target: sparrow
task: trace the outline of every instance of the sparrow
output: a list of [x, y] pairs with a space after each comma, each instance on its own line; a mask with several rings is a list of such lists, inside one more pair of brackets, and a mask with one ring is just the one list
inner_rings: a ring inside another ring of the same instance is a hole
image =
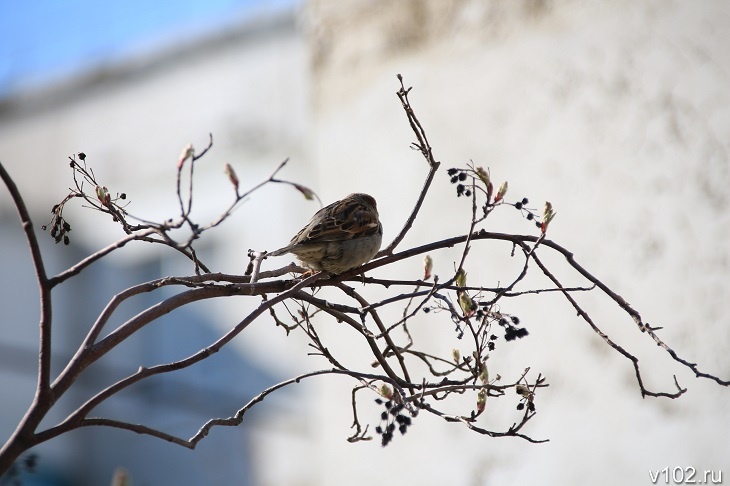
[[319, 210], [310, 220], [306, 226], [293, 237], [288, 245], [267, 254], [271, 257], [291, 253], [306, 267], [314, 271], [323, 271], [337, 275], [357, 267], [371, 260], [380, 249], [382, 238], [382, 225], [379, 220], [376, 202], [372, 196], [362, 193], [354, 193]]

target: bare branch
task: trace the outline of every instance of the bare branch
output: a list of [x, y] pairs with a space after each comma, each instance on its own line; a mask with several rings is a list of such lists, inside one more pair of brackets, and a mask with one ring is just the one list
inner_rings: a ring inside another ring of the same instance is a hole
[[132, 233], [85, 258], [70, 268], [49, 279], [49, 286], [52, 288], [68, 279], [80, 273], [88, 266], [104, 257], [113, 251], [123, 247], [131, 241], [143, 239], [156, 231], [152, 229], [148, 229], [137, 233]]
[[40, 310], [39, 369], [35, 401], [45, 401], [48, 397], [50, 385], [52, 308], [51, 301], [51, 287], [49, 283], [39, 245], [28, 210], [17, 186], [0, 161], [0, 176], [7, 188], [17, 210], [30, 251], [39, 289], [40, 299]]
[[495, 438], [500, 437], [517, 437], [532, 443], [542, 443], [549, 442], [549, 439], [534, 439], [517, 431], [536, 414], [525, 414], [525, 417], [520, 424], [513, 425], [507, 432], [498, 432], [492, 431], [476, 426], [473, 421], [466, 417], [451, 415], [446, 414], [432, 407], [430, 404], [425, 403], [420, 405], [421, 408], [439, 417], [448, 422], [457, 423], [461, 423], [471, 430], [480, 434]]
[[[399, 363], [405, 381], [409, 383], [412, 382], [410, 377], [403, 357], [386, 329], [376, 310], [369, 306], [369, 303], [351, 287], [342, 284], [337, 286], [348, 295], [357, 300], [360, 305], [370, 314], [384, 338], [388, 346], [388, 349], [394, 353]], [[410, 387], [412, 392], [414, 390]]]
[[[59, 425], [57, 430], [66, 431], [77, 427], [80, 420], [86, 417], [88, 413], [105, 400], [131, 385], [148, 377], [186, 368], [216, 353], [263, 313], [278, 303], [287, 299], [323, 276], [320, 272], [301, 281], [297, 285], [269, 300], [265, 300], [252, 312], [232, 329], [214, 343], [186, 358], [175, 362], [146, 368], [142, 367], [135, 373], [102, 390], [71, 414]], [[58, 388], [62, 390], [68, 387], [83, 369], [87, 367], [129, 336], [148, 323], [176, 308], [191, 302], [214, 296], [235, 295], [236, 291], [228, 287], [207, 287], [195, 289], [181, 293], [145, 310], [122, 325], [105, 338], [89, 348], [84, 349], [79, 356], [74, 358], [75, 363], [69, 366], [62, 382], [58, 379]]]
[[[612, 340], [595, 324], [591, 318], [581, 307], [569, 293], [563, 291], [563, 294], [575, 309], [580, 317], [586, 321], [596, 334], [598, 334], [609, 346], [631, 361], [634, 367], [636, 378], [640, 388], [643, 397], [649, 396], [660, 397], [676, 398], [684, 394], [687, 390], [680, 387], [675, 378], [675, 382], [678, 391], [676, 393], [654, 392], [647, 390], [644, 385], [639, 366], [639, 361], [638, 359]], [[562, 289], [562, 285], [554, 275], [548, 270], [535, 253], [532, 253], [532, 259], [536, 262], [543, 272], [558, 288]]]
[[[92, 417], [81, 420], [78, 424], [77, 428], [95, 426], [102, 426], [131, 431], [139, 434], [152, 436], [183, 447], [192, 448], [188, 442], [183, 439], [150, 427], [140, 424], [135, 424], [107, 418]], [[48, 438], [43, 437], [44, 440], [48, 440]]]
[[426, 160], [429, 166], [429, 172], [425, 180], [420, 194], [411, 213], [400, 232], [388, 246], [377, 254], [376, 257], [392, 255], [392, 253], [408, 232], [412, 226], [419, 212], [432, 183], [435, 175], [441, 163], [436, 161], [433, 156], [432, 149], [428, 141], [425, 131], [416, 117], [408, 99], [411, 88], [405, 89], [402, 76], [397, 76], [401, 86], [397, 94], [405, 111], [410, 125], [418, 141], [412, 145], [419, 150]]
[[400, 386], [409, 385], [409, 383], [398, 376], [388, 363], [383, 355], [380, 351], [374, 338], [371, 333], [365, 331], [363, 326], [349, 316], [337, 310], [330, 306], [324, 301], [314, 298], [303, 292], [296, 295], [297, 299], [304, 300], [316, 306], [324, 312], [331, 315], [337, 319], [346, 322], [356, 329], [362, 329], [361, 334], [364, 338], [371, 351], [390, 379], [396, 384]]

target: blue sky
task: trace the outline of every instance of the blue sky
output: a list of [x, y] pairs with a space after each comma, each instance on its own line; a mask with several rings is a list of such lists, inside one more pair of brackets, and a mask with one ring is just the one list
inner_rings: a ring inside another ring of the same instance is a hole
[[0, 99], [15, 91], [44, 84], [94, 65], [133, 55], [136, 51], [172, 41], [178, 36], [199, 35], [226, 24], [240, 20], [255, 10], [265, 8], [273, 9], [301, 3], [297, 0], [161, 0], [157, 1], [131, 0], [100, 1], [96, 0], [67, 0], [63, 1], [45, 0], [0, 0]]

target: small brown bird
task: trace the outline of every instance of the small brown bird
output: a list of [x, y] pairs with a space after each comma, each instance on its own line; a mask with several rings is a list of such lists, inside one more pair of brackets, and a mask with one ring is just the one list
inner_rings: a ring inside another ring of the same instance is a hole
[[354, 193], [319, 210], [302, 230], [294, 236], [288, 245], [269, 254], [270, 257], [291, 253], [305, 266], [314, 271], [325, 271], [332, 274], [340, 274], [357, 267], [371, 260], [378, 251], [382, 240], [382, 224], [380, 223], [375, 199], [368, 194]]

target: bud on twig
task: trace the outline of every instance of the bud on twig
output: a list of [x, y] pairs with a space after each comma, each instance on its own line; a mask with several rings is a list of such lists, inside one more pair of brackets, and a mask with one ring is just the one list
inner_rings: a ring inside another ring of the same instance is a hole
[[488, 384], [489, 379], [489, 375], [486, 360], [484, 360], [481, 365], [481, 371], [479, 375], [480, 382], [481, 380], [483, 384]]
[[481, 167], [477, 167], [475, 171], [480, 180], [484, 183], [487, 193], [487, 202], [490, 202], [492, 197], [493, 191], [493, 185], [490, 178], [489, 172], [485, 170]]
[[465, 287], [466, 285], [466, 278], [467, 274], [466, 273], [463, 269], [459, 269], [459, 270], [456, 276], [455, 281], [456, 285], [460, 287]]
[[486, 404], [487, 395], [487, 391], [486, 389], [482, 389], [478, 392], [477, 401], [477, 409], [478, 413], [482, 413], [484, 411]]
[[234, 186], [234, 187], [237, 193], [238, 192], [239, 184], [239, 180], [234, 170], [230, 164], [226, 163], [224, 171], [226, 175]]
[[424, 275], [423, 280], [428, 280], [431, 278], [432, 274], [433, 262], [432, 258], [428, 255], [426, 255], [424, 259]]
[[467, 292], [461, 291], [459, 297], [459, 303], [466, 317], [472, 316], [475, 312], [475, 306], [471, 298]]
[[314, 192], [310, 189], [305, 186], [299, 184], [293, 183], [292, 183], [297, 190], [300, 191], [307, 200], [313, 200], [316, 196]]
[[[460, 307], [463, 311], [465, 316], [468, 317], [475, 313], [476, 306], [471, 298], [466, 291], [457, 291], [458, 298]], [[455, 280], [457, 286], [462, 287], [466, 287], [466, 272], [462, 269], [460, 269], [457, 274]]]
[[541, 226], [541, 230], [544, 235], [547, 230], [549, 224], [557, 213], [553, 211], [552, 203], [546, 201], [543, 214], [543, 220]]
[[111, 200], [110, 195], [106, 186], [101, 186], [97, 185], [95, 189], [97, 197], [102, 204], [106, 206], [110, 204]]
[[498, 192], [495, 198], [495, 203], [498, 202], [503, 199], [507, 192], [508, 188], [508, 182], [504, 181], [500, 186], [498, 190]]
[[188, 144], [182, 151], [178, 160], [177, 169], [181, 170], [186, 160], [192, 158], [194, 154], [194, 149], [192, 144]]
[[480, 180], [488, 187], [492, 185], [491, 182], [490, 177], [488, 172], [484, 170], [481, 166], [480, 166], [475, 169], [475, 171]]

